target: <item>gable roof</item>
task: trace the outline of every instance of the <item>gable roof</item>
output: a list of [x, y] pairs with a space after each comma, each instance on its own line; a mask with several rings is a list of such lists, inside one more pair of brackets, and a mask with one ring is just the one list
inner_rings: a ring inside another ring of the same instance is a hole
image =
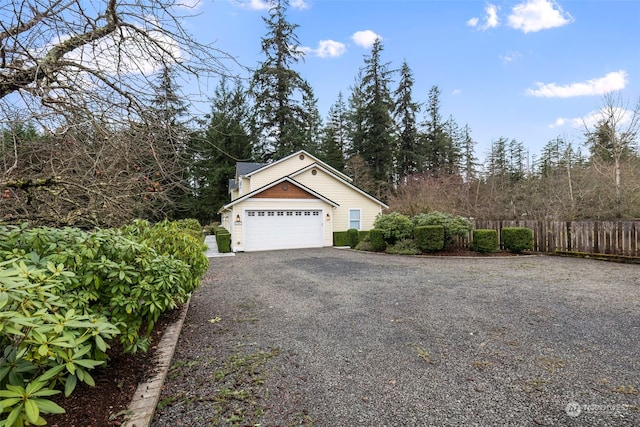
[[267, 165], [266, 163], [244, 162], [236, 162], [236, 177], [247, 175], [257, 170], [262, 168]]
[[257, 168], [246, 173], [245, 176], [249, 176], [259, 171], [261, 171], [291, 158], [302, 154], [312, 159], [315, 163], [323, 165], [326, 170], [330, 170], [335, 175], [341, 177], [345, 181], [349, 182], [353, 181], [352, 178], [327, 164], [316, 157], [310, 154], [304, 150], [300, 150], [292, 154], [276, 161], [266, 164], [262, 163], [262, 164], [255, 163], [255, 165], [262, 165], [261, 167]]
[[384, 203], [373, 196], [367, 193], [363, 190], [354, 185], [350, 182], [343, 179], [339, 176], [335, 174], [330, 170], [324, 167], [326, 165], [324, 164], [313, 163], [296, 171], [288, 175], [288, 176], [293, 178], [298, 175], [310, 169], [316, 168], [320, 169], [326, 173], [333, 176], [347, 186], [353, 190], [368, 198], [376, 203], [378, 203], [387, 210], [389, 206]]
[[331, 200], [319, 193], [307, 187], [299, 182], [288, 176], [279, 179], [259, 188], [248, 193], [234, 200], [230, 203], [222, 207], [219, 211], [219, 213], [231, 207], [236, 204], [253, 197], [253, 196], [278, 185], [286, 181], [299, 188], [307, 192], [317, 198], [329, 204], [334, 207], [338, 207], [339, 204]]

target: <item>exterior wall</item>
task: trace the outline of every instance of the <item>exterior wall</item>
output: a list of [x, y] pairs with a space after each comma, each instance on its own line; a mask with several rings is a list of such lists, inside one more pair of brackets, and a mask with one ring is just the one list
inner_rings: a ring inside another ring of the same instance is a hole
[[298, 154], [280, 162], [275, 163], [252, 175], [251, 176], [250, 189], [244, 187], [242, 194], [246, 194], [290, 174], [307, 166], [315, 162], [312, 158], [304, 153], [303, 159], [300, 159], [300, 154]]
[[[345, 231], [349, 229], [349, 209], [361, 209], [361, 230], [369, 230], [373, 228], [373, 224], [377, 216], [382, 210], [382, 206], [378, 203], [348, 186], [341, 181], [326, 173], [318, 168], [313, 168], [293, 177], [293, 179], [323, 195], [339, 205], [333, 212], [333, 231]], [[316, 172], [315, 176], [313, 173], [314, 169]]]
[[[245, 217], [245, 211], [250, 210], [292, 210], [315, 209], [322, 209], [321, 215], [324, 222], [324, 246], [333, 246], [333, 229], [332, 225], [333, 209], [331, 205], [319, 199], [259, 199], [251, 198], [233, 206], [231, 218], [234, 224], [231, 226], [232, 242], [232, 249], [234, 252], [243, 251], [243, 245], [244, 237], [242, 223]], [[239, 223], [235, 220], [238, 214], [241, 220]], [[329, 218], [327, 221], [327, 214], [329, 214]]]

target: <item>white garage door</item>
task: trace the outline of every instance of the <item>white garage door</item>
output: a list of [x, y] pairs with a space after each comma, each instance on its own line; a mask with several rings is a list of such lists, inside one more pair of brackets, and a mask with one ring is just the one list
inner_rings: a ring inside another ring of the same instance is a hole
[[321, 210], [250, 210], [245, 212], [245, 238], [244, 251], [251, 251], [319, 247], [324, 245], [324, 226]]

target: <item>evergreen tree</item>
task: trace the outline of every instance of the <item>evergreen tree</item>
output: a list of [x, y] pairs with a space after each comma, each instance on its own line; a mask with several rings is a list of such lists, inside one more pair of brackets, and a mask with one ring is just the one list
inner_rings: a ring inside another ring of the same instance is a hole
[[422, 144], [424, 147], [425, 152], [423, 168], [431, 174], [435, 176], [442, 174], [451, 174], [453, 165], [457, 164], [456, 150], [450, 135], [446, 131], [445, 126], [440, 111], [440, 99], [441, 91], [437, 86], [433, 86], [430, 90], [428, 100], [426, 107], [426, 117], [423, 123]]
[[237, 81], [234, 88], [229, 88], [227, 81], [223, 79], [215, 90], [210, 117], [205, 129], [193, 135], [190, 142], [192, 160], [189, 170], [191, 193], [188, 216], [197, 218], [201, 223], [206, 224], [218, 219], [217, 210], [229, 201], [229, 180], [235, 176], [235, 165], [237, 161], [251, 161], [253, 146], [247, 118], [250, 114], [250, 108], [244, 88]]
[[459, 175], [459, 168], [462, 157], [462, 147], [464, 139], [464, 134], [462, 129], [458, 125], [452, 115], [444, 124], [445, 139], [444, 152], [442, 170], [445, 175]]
[[526, 174], [526, 165], [527, 155], [526, 151], [522, 142], [512, 139], [509, 144], [508, 150], [509, 164], [509, 170], [510, 176], [512, 181], [518, 181], [524, 178]]
[[286, 20], [285, 12], [289, 4], [288, 0], [276, 0], [272, 5], [267, 18], [263, 18], [268, 30], [266, 37], [262, 38], [262, 51], [265, 55], [265, 61], [255, 70], [250, 89], [255, 101], [254, 131], [256, 135], [256, 139], [260, 141], [259, 155], [264, 160], [286, 156], [297, 150], [305, 148], [312, 142], [311, 135], [317, 126], [317, 110], [315, 106], [315, 97], [311, 87], [292, 67], [302, 59], [303, 55], [295, 31], [298, 26], [290, 23]]
[[345, 151], [347, 143], [347, 134], [348, 130], [347, 117], [347, 109], [342, 92], [340, 92], [337, 101], [330, 107], [326, 124], [324, 128], [320, 150], [320, 155], [323, 160], [333, 167], [340, 171], [344, 171], [345, 163]]
[[464, 127], [462, 131], [461, 158], [461, 168], [464, 172], [464, 179], [467, 184], [471, 182], [472, 178], [477, 174], [478, 160], [475, 156], [475, 147], [476, 143], [471, 136], [471, 130], [467, 123]]
[[[187, 114], [188, 106], [179, 95], [179, 87], [175, 82], [175, 71], [165, 66], [158, 77], [158, 83], [154, 89], [155, 93], [144, 121], [146, 125], [141, 129], [135, 129], [134, 134], [139, 134], [139, 141], [144, 141], [149, 147], [149, 159], [141, 165], [150, 181], [148, 188], [153, 188], [150, 192], [147, 216], [151, 219], [159, 219], [161, 210], [164, 216], [175, 217], [180, 216], [180, 200], [185, 197], [186, 164], [186, 149], [188, 134], [188, 129], [184, 119]], [[162, 189], [163, 198], [157, 194], [159, 189]]]
[[400, 79], [398, 87], [394, 93], [395, 97], [395, 104], [394, 115], [398, 132], [398, 144], [396, 157], [397, 169], [397, 173], [400, 177], [410, 175], [421, 171], [421, 167], [423, 163], [422, 156], [421, 147], [419, 143], [416, 116], [420, 109], [419, 104], [413, 101], [412, 92], [414, 81], [411, 70], [405, 60], [402, 65], [400, 71]]
[[362, 70], [359, 70], [354, 82], [351, 86], [351, 92], [349, 100], [348, 122], [349, 126], [348, 130], [349, 146], [344, 148], [349, 158], [354, 155], [358, 155], [362, 152], [365, 142], [366, 130], [365, 117], [365, 98], [362, 89]]
[[372, 48], [371, 55], [364, 58], [365, 65], [362, 70], [361, 93], [363, 97], [362, 110], [358, 113], [362, 114], [363, 136], [358, 152], [370, 168], [374, 179], [380, 183], [378, 187], [382, 190], [386, 184], [391, 184], [394, 170], [393, 160], [394, 150], [394, 139], [393, 135], [394, 123], [391, 115], [394, 107], [389, 87], [393, 71], [389, 69], [389, 63], [382, 63], [381, 56], [383, 49], [381, 41], [377, 38]]

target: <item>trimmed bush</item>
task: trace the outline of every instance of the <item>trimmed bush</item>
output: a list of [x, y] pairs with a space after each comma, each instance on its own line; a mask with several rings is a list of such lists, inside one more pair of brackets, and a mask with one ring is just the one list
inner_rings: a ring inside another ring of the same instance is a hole
[[349, 240], [348, 236], [347, 231], [341, 231], [337, 232], [333, 232], [333, 245], [339, 247], [349, 246]]
[[372, 229], [369, 233], [369, 240], [371, 244], [373, 251], [380, 252], [385, 250], [387, 246], [384, 236], [385, 235], [384, 230], [378, 229]]
[[408, 255], [417, 255], [421, 253], [420, 249], [417, 246], [413, 239], [401, 239], [386, 248], [385, 252], [389, 254]]
[[415, 227], [434, 225], [439, 225], [444, 227], [444, 247], [451, 247], [454, 243], [454, 238], [457, 237], [463, 239], [467, 239], [470, 232], [473, 228], [473, 224], [468, 220], [460, 216], [454, 216], [444, 213], [435, 211], [435, 212], [419, 214], [413, 217], [412, 221]]
[[444, 227], [440, 225], [431, 225], [427, 226], [422, 226], [416, 227], [414, 233], [417, 246], [422, 252], [433, 252], [442, 250], [444, 248], [445, 234]]
[[352, 249], [356, 247], [359, 242], [359, 233], [357, 229], [354, 228], [352, 229], [347, 230], [347, 234], [348, 244]]
[[227, 253], [231, 252], [231, 234], [227, 232], [226, 233], [218, 232], [215, 235], [219, 253]]
[[476, 229], [474, 232], [472, 246], [471, 244], [473, 250], [482, 253], [490, 253], [498, 251], [499, 249], [498, 233], [497, 230], [491, 229]]
[[364, 231], [360, 230], [359, 233], [359, 240], [360, 242], [364, 240], [364, 239], [368, 237], [369, 231]]
[[357, 246], [355, 248], [356, 250], [363, 251], [374, 251], [374, 250], [369, 238], [369, 233], [367, 232], [361, 239]]
[[409, 239], [413, 237], [414, 226], [410, 218], [404, 215], [395, 212], [387, 214], [382, 214], [377, 217], [374, 223], [374, 228], [383, 230], [383, 237], [387, 243], [392, 244], [401, 239]]
[[504, 227], [501, 232], [501, 240], [503, 248], [513, 253], [520, 253], [525, 250], [533, 250], [533, 233], [530, 229], [522, 227]]

